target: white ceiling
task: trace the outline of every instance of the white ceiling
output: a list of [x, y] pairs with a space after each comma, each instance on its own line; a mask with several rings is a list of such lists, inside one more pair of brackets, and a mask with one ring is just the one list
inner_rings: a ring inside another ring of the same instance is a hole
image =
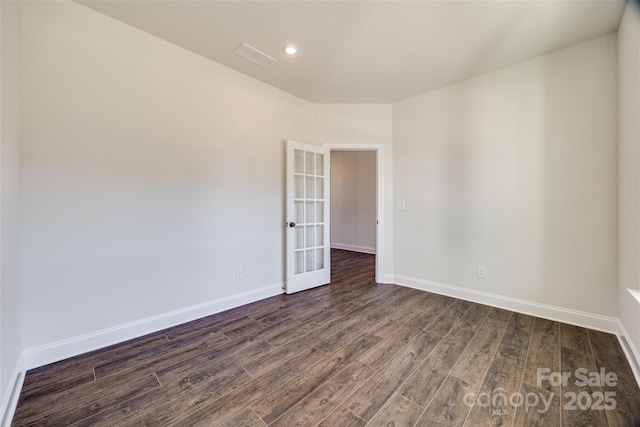
[[[165, 1], [92, 1], [80, 1], [86, 6], [314, 103], [391, 103], [617, 30], [625, 5], [621, 0], [525, 1], [192, 1], [181, 0]], [[264, 69], [232, 53], [242, 41], [277, 59], [270, 68]], [[300, 47], [296, 57], [287, 57], [282, 48], [288, 42]]]

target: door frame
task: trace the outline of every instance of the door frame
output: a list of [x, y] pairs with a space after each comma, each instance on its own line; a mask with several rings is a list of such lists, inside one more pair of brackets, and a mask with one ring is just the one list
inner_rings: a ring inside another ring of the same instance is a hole
[[385, 255], [384, 250], [385, 221], [384, 220], [384, 163], [383, 146], [379, 144], [352, 144], [330, 143], [323, 143], [322, 146], [329, 148], [330, 153], [336, 151], [356, 152], [359, 151], [372, 151], [376, 153], [376, 208], [377, 226], [376, 230], [375, 279], [377, 283], [386, 283], [383, 279], [384, 275], [383, 271]]

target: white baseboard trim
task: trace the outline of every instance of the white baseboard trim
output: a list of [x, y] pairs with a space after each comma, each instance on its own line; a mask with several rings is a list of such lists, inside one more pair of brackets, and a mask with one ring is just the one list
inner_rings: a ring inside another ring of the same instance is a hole
[[56, 342], [23, 351], [25, 369], [27, 370], [46, 365], [104, 347], [122, 342], [180, 324], [195, 320], [230, 309], [266, 298], [282, 294], [283, 283], [278, 283], [272, 285], [222, 298], [122, 325], [98, 331], [88, 334]]
[[331, 242], [331, 248], [334, 249], [339, 249], [351, 251], [364, 253], [371, 254], [376, 254], [376, 248], [374, 247], [367, 247], [347, 244], [339, 243], [335, 243]]
[[378, 279], [379, 280], [378, 283], [383, 284], [396, 284], [395, 281], [394, 275], [392, 274], [383, 274], [381, 278], [380, 276]]
[[488, 305], [538, 317], [593, 329], [618, 335], [619, 327], [619, 320], [615, 318], [544, 304], [473, 290], [455, 286], [402, 276], [394, 275], [395, 283], [399, 285], [449, 296], [469, 301]]
[[629, 336], [622, 322], [618, 321], [619, 331], [617, 335], [621, 346], [628, 360], [632, 370], [637, 383], [640, 388], [640, 351], [635, 346]]
[[5, 427], [10, 427], [18, 402], [24, 380], [25, 375], [24, 360], [22, 354], [18, 360], [11, 379], [0, 409], [0, 426]]

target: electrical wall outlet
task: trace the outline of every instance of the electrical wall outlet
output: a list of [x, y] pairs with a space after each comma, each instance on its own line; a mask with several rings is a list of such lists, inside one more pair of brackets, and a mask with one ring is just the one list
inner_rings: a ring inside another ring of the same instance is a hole
[[486, 279], [487, 277], [487, 271], [486, 267], [482, 266], [478, 266], [477, 270], [477, 274], [478, 278]]
[[243, 268], [240, 267], [236, 269], [236, 280], [242, 280], [244, 276], [244, 273]]

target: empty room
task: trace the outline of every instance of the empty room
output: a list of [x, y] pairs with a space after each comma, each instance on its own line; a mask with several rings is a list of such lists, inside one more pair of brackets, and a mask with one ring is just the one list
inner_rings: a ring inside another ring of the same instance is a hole
[[206, 1], [174, 0], [0, 1], [0, 426], [465, 426], [640, 426], [640, 2], [619, 0], [531, 1]]

